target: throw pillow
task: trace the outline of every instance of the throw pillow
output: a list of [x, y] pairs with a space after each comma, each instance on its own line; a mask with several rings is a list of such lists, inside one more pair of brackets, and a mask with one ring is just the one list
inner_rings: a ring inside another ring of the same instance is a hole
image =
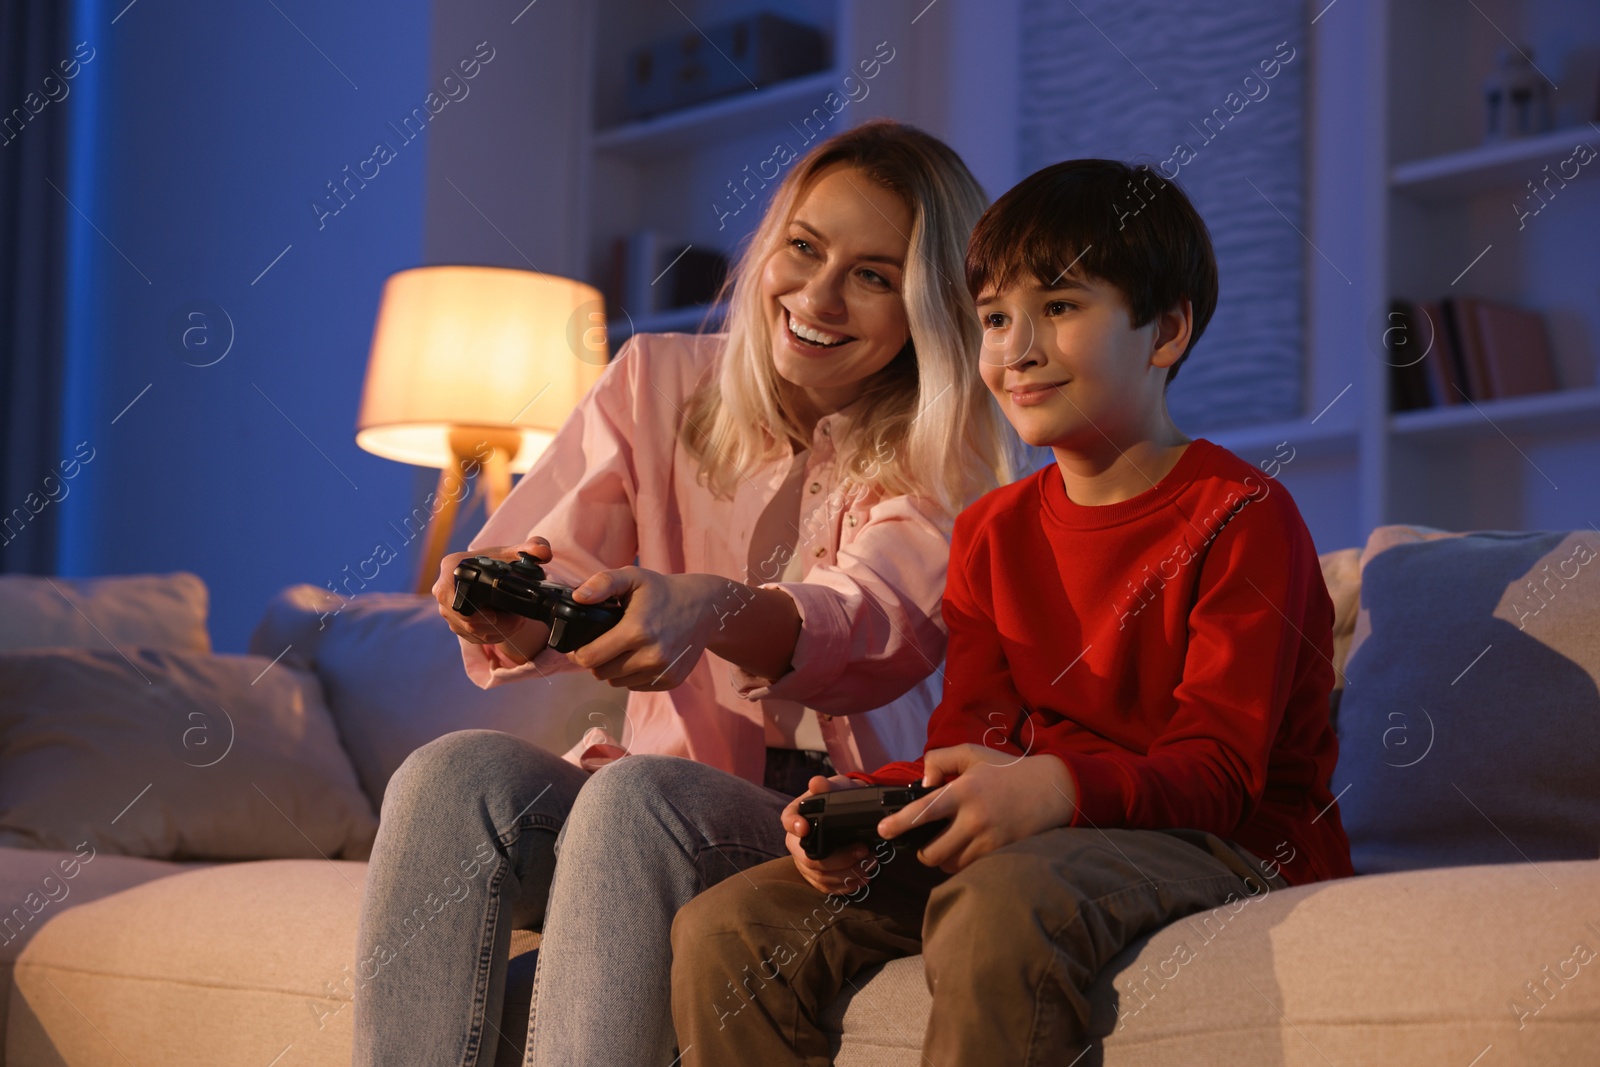
[[1593, 532], [1485, 532], [1454, 534], [1423, 528], [1390, 526], [1373, 531], [1361, 559], [1361, 607], [1346, 668], [1347, 683], [1337, 721], [1341, 750], [1333, 784], [1357, 872], [1376, 873], [1428, 867], [1600, 857], [1600, 651], [1600, 534]]
[[460, 641], [441, 620], [434, 598], [411, 594], [365, 593], [343, 600], [313, 585], [290, 586], [272, 600], [251, 641], [251, 651], [313, 668], [323, 684], [330, 710], [367, 795], [380, 807], [388, 779], [413, 750], [446, 733], [471, 727], [508, 732], [561, 755], [598, 725], [621, 737], [628, 693], [576, 670], [526, 678], [512, 684], [481, 690], [465, 675]]
[[376, 818], [341, 748], [315, 677], [256, 656], [228, 656], [124, 647], [116, 650], [42, 650], [0, 653], [0, 845], [72, 851], [85, 841], [101, 852], [165, 859], [366, 858], [376, 831]]
[[133, 646], [208, 653], [211, 648], [207, 627], [208, 595], [203, 581], [192, 573], [76, 579], [14, 575], [0, 576], [0, 652], [46, 647], [109, 648]]
[[1335, 718], [1344, 684], [1344, 670], [1348, 657], [1359, 607], [1360, 561], [1361, 550], [1355, 547], [1322, 554], [1318, 559], [1335, 612], [1333, 627], [1334, 650], [1333, 663], [1335, 671], [1334, 689], [1330, 697], [1330, 707]]

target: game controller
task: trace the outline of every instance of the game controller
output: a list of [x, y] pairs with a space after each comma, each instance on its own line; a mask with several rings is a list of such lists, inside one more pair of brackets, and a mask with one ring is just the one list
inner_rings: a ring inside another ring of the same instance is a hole
[[565, 653], [584, 646], [612, 628], [623, 617], [624, 605], [616, 598], [590, 604], [574, 601], [571, 588], [547, 581], [537, 558], [526, 552], [519, 552], [519, 559], [510, 562], [481, 555], [464, 559], [454, 570], [455, 592], [452, 608], [461, 615], [471, 616], [481, 609], [510, 612], [549, 625], [548, 647]]
[[[871, 846], [884, 842], [875, 829], [882, 819], [932, 791], [918, 783], [902, 786], [873, 786], [833, 791], [805, 799], [799, 804], [798, 813], [807, 820], [809, 829], [803, 840], [805, 854], [812, 859], [821, 859], [847, 845], [859, 842]], [[899, 847], [904, 846], [916, 850], [927, 844], [950, 824], [948, 818], [919, 823], [887, 843]]]

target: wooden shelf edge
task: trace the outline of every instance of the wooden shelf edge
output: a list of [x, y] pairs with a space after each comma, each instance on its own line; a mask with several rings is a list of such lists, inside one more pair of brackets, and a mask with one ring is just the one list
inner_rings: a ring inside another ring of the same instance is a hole
[[1222, 429], [1199, 435], [1251, 462], [1274, 458], [1279, 444], [1286, 441], [1294, 457], [1325, 458], [1346, 455], [1353, 457], [1356, 453], [1359, 435], [1356, 427], [1330, 420], [1315, 422], [1301, 419], [1268, 424]]
[[1390, 416], [1391, 434], [1402, 439], [1453, 438], [1494, 432], [1546, 435], [1586, 429], [1600, 435], [1600, 388], [1583, 388], [1404, 412]]
[[1600, 132], [1587, 125], [1560, 128], [1538, 136], [1487, 144], [1455, 152], [1396, 164], [1390, 169], [1390, 185], [1393, 190], [1419, 196], [1441, 196], [1482, 191], [1536, 177], [1535, 171], [1527, 171], [1528, 166], [1542, 159], [1570, 152], [1580, 140], [1594, 141]]
[[820, 106], [822, 94], [839, 86], [842, 72], [831, 69], [776, 83], [763, 88], [717, 99], [684, 109], [595, 131], [591, 145], [597, 153], [639, 157], [651, 155], [663, 150], [686, 150], [699, 144], [709, 135], [726, 132], [728, 126], [757, 128], [767, 118], [784, 116], [789, 109], [815, 95]]

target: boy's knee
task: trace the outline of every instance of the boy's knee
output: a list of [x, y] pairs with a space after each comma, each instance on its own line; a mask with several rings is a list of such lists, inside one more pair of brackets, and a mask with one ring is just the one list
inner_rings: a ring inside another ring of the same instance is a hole
[[672, 923], [671, 938], [674, 957], [705, 951], [705, 946], [721, 943], [725, 938], [721, 935], [750, 932], [760, 917], [759, 894], [737, 877], [722, 882], [700, 893], [679, 909]]
[[931, 967], [941, 963], [958, 969], [982, 971], [987, 961], [1013, 961], [1037, 950], [1041, 938], [1040, 905], [1036, 893], [1051, 888], [1057, 895], [1065, 890], [1042, 858], [1029, 853], [1000, 850], [975, 861], [931, 891], [924, 919], [924, 953]]
[[715, 910], [707, 908], [706, 901], [716, 887], [697, 896], [678, 909], [672, 921], [670, 935], [674, 961], [689, 955], [694, 948], [704, 940], [709, 931], [705, 929], [706, 925], [715, 918]]

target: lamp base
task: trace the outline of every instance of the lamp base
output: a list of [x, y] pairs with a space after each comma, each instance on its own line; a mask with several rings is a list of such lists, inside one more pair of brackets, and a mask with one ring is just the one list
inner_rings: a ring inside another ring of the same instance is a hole
[[465, 484], [470, 477], [481, 472], [486, 500], [486, 515], [493, 515], [510, 491], [510, 465], [522, 444], [519, 431], [484, 427], [462, 427], [450, 430], [449, 441], [453, 456], [451, 464], [441, 468], [434, 499], [442, 504], [429, 520], [420, 559], [415, 592], [429, 594], [439, 577], [440, 566], [454, 528], [461, 500], [466, 497]]

